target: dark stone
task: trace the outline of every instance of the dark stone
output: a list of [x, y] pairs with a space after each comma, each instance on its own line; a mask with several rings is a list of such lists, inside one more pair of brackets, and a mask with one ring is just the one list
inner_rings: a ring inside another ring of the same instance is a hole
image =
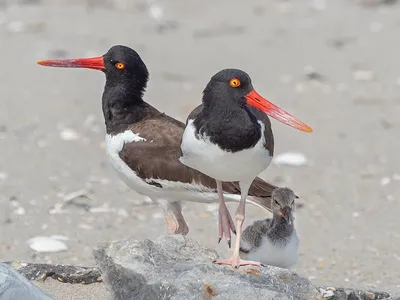
[[85, 267], [65, 265], [36, 264], [14, 262], [7, 262], [10, 266], [16, 270], [21, 274], [30, 280], [44, 280], [48, 278], [52, 278], [61, 282], [68, 283], [78, 283], [87, 284], [94, 283], [102, 281], [100, 271], [96, 268]]
[[0, 262], [0, 300], [52, 300], [52, 298], [46, 294], [40, 289], [19, 274], [8, 265]]

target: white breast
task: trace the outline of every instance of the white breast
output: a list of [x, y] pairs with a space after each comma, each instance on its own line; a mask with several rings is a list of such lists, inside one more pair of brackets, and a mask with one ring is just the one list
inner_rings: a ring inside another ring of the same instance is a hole
[[139, 142], [146, 142], [145, 138], [140, 137], [140, 133], [135, 134], [130, 130], [125, 130], [127, 131], [114, 135], [106, 135], [106, 151], [110, 161], [114, 168], [117, 172], [118, 176], [131, 188], [140, 194], [145, 195], [149, 195], [153, 193], [155, 189], [154, 187], [149, 185], [142, 180], [133, 170], [126, 165], [124, 161], [120, 158], [119, 154], [123, 148], [126, 143]]
[[268, 265], [284, 268], [289, 268], [293, 266], [297, 263], [298, 259], [298, 255], [299, 241], [298, 237], [295, 232], [290, 238], [286, 245], [272, 244], [267, 237], [264, 237], [261, 244], [259, 248], [247, 254], [246, 259], [251, 260], [258, 261], [263, 264]]
[[[197, 139], [193, 120], [189, 120], [182, 138], [181, 150], [183, 154], [180, 160], [182, 163], [214, 178], [223, 181], [251, 181], [269, 166], [272, 159], [268, 150], [264, 148], [265, 139], [263, 134], [261, 138], [253, 148], [240, 151], [233, 153], [222, 150], [218, 145], [213, 144], [208, 136], [202, 135]], [[265, 128], [263, 123], [259, 121], [263, 133]]]

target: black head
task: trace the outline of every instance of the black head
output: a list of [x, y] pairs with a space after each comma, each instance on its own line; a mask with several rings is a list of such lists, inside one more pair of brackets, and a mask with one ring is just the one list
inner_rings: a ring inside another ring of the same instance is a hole
[[106, 76], [106, 83], [103, 94], [102, 101], [102, 107], [106, 125], [107, 133], [114, 133], [126, 130], [127, 126], [143, 118], [146, 113], [143, 109], [146, 105], [142, 99], [147, 83], [149, 75], [147, 68], [137, 52], [130, 48], [125, 46], [118, 45], [109, 49], [107, 53], [101, 56], [89, 58], [68, 59], [40, 61], [38, 64], [46, 66], [73, 68], [88, 68], [103, 71]]
[[106, 74], [106, 78], [109, 83], [113, 83], [115, 81], [121, 82], [129, 81], [129, 84], [133, 85], [143, 93], [148, 81], [149, 74], [146, 66], [136, 51], [130, 48], [125, 46], [117, 45], [109, 49], [107, 53], [102, 56], [103, 60], [104, 68], [101, 70]]
[[103, 71], [106, 75], [106, 86], [113, 86], [117, 84], [123, 84], [132, 91], [136, 91], [136, 94], [142, 96], [147, 84], [149, 74], [146, 66], [136, 51], [128, 47], [120, 45], [117, 45], [110, 48], [107, 53], [102, 56], [89, 58], [68, 59], [52, 60], [39, 61], [38, 64], [46, 66], [73, 68], [88, 68]]
[[203, 92], [203, 100], [204, 108], [209, 109], [220, 104], [229, 106], [236, 105], [243, 107], [247, 104], [263, 112], [281, 122], [290, 126], [306, 132], [312, 132], [312, 128], [307, 125], [285, 111], [275, 105], [264, 98], [254, 90], [250, 77], [246, 72], [238, 69], [223, 69], [214, 75], [209, 82]]
[[244, 106], [247, 101], [245, 97], [250, 93], [253, 89], [250, 76], [245, 72], [241, 70], [237, 69], [223, 69], [214, 75], [209, 82], [203, 92], [203, 101], [205, 105], [212, 105], [214, 101], [222, 102], [230, 102], [231, 106], [234, 103], [240, 106]]

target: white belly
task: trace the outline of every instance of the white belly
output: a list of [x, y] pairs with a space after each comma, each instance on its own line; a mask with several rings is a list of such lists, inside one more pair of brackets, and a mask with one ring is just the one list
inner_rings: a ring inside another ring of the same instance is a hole
[[[218, 180], [225, 181], [251, 181], [269, 166], [272, 159], [267, 149], [264, 148], [265, 139], [262, 133], [262, 137], [254, 147], [233, 153], [222, 150], [219, 146], [211, 143], [209, 137], [201, 136], [198, 140], [196, 137], [195, 128], [193, 124], [193, 120], [189, 120], [182, 138], [181, 150], [183, 154], [180, 161], [184, 164]], [[263, 133], [264, 131], [264, 124], [259, 122]]]
[[291, 237], [289, 241], [286, 245], [271, 244], [267, 237], [264, 237], [261, 245], [258, 249], [253, 252], [250, 252], [246, 257], [246, 259], [251, 260], [258, 261], [264, 264], [284, 268], [289, 268], [296, 264], [298, 260], [298, 255], [299, 241], [298, 237], [295, 232]]

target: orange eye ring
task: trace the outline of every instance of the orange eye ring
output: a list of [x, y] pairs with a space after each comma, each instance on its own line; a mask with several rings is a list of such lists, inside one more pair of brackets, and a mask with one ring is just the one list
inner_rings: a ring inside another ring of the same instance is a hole
[[240, 81], [238, 78], [232, 78], [230, 81], [230, 85], [231, 87], [235, 87], [235, 88], [240, 86], [241, 82]]
[[115, 67], [120, 70], [124, 69], [125, 68], [125, 64], [120, 62], [119, 62], [115, 64]]

